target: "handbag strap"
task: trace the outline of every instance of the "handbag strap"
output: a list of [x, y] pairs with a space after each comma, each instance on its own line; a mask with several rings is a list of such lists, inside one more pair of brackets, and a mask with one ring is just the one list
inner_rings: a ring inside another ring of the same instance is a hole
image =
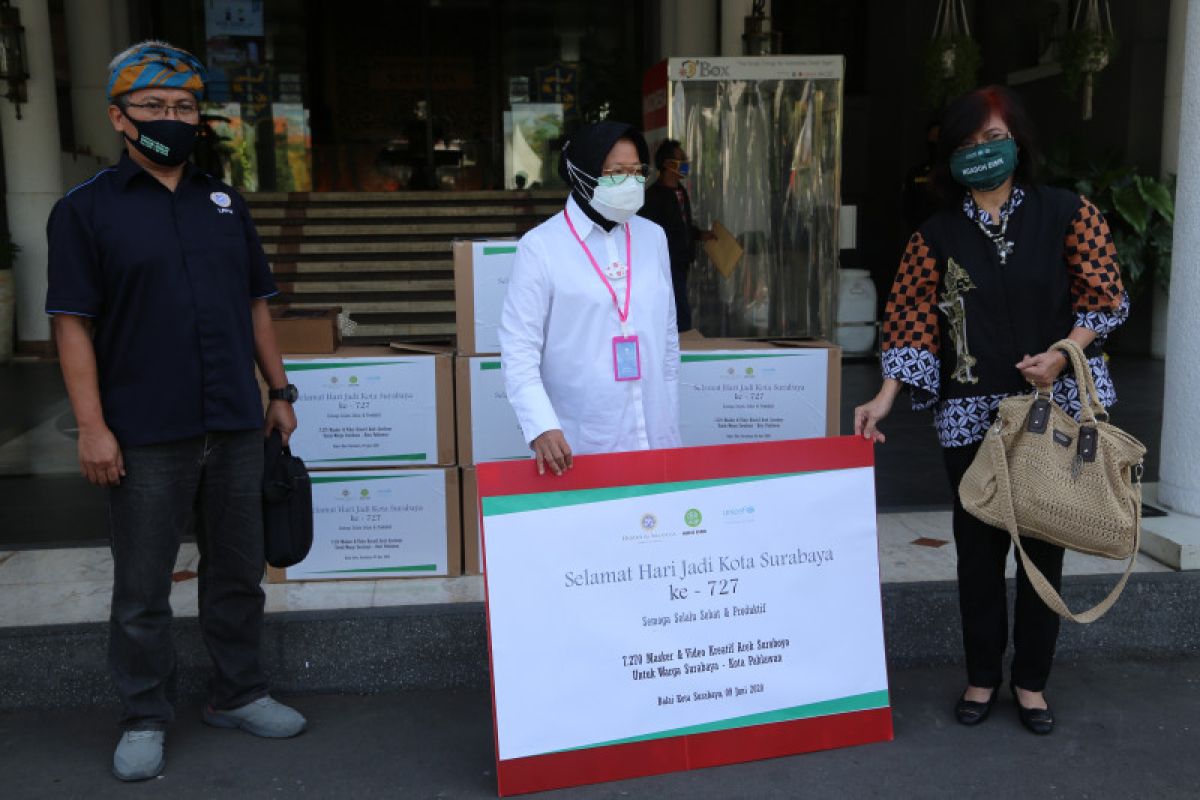
[[[1091, 609], [1076, 614], [1069, 609], [1060, 595], [1028, 556], [1021, 543], [1014, 507], [1006, 453], [997, 433], [989, 432], [988, 436], [997, 436], [997, 442], [985, 444], [991, 454], [997, 482], [997, 493], [1000, 509], [1003, 513], [1005, 526], [1015, 546], [1031, 584], [1048, 607], [1063, 617], [1079, 623], [1091, 623], [1105, 614], [1114, 604], [1122, 592], [1135, 565], [1140, 547], [1141, 523], [1140, 515], [1137, 516], [1133, 554], [1121, 578], [1107, 596]], [[1139, 483], [1136, 489], [1139, 506], [1141, 488]]]
[[1091, 411], [1093, 418], [1092, 423], [1098, 418], [1107, 418], [1107, 411], [1099, 399], [1098, 391], [1089, 365], [1085, 354], [1077, 343], [1069, 339], [1062, 339], [1051, 346], [1050, 350], [1057, 350], [1064, 353], [1073, 372], [1078, 389], [1081, 409], [1087, 409]]

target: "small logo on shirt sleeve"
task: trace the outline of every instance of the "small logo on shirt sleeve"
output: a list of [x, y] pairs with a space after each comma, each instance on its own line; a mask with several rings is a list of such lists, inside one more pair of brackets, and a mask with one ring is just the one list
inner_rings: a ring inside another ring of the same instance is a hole
[[230, 196], [226, 193], [217, 191], [210, 194], [210, 200], [219, 208], [219, 213], [226, 214], [233, 214], [234, 212], [230, 207], [232, 203]]

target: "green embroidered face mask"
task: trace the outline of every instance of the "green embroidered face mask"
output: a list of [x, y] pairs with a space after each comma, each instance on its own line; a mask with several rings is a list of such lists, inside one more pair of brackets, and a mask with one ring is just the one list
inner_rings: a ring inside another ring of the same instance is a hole
[[1017, 144], [1011, 137], [995, 141], [982, 143], [955, 151], [950, 158], [949, 166], [951, 175], [955, 181], [970, 189], [985, 191], [997, 188], [1014, 173], [1018, 161]]

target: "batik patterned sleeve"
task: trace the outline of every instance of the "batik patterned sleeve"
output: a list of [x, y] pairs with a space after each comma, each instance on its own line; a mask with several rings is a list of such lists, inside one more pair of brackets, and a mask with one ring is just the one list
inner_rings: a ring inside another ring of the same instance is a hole
[[939, 352], [940, 336], [936, 294], [940, 278], [938, 263], [920, 232], [913, 234], [906, 247], [886, 305], [882, 332], [881, 353], [883, 376], [899, 380], [911, 389], [913, 406], [917, 409], [929, 408], [937, 402], [940, 386]]
[[1081, 205], [1068, 227], [1065, 239], [1065, 254], [1071, 280], [1072, 305], [1075, 315], [1074, 326], [1091, 329], [1102, 339], [1122, 324], [1128, 318], [1129, 302], [1123, 286], [1115, 247], [1109, 226], [1100, 211], [1087, 198], [1081, 197]]

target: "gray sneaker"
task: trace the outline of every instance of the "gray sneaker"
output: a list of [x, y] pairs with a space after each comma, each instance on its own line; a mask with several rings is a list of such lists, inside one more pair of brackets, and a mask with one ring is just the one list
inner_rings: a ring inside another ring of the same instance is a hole
[[239, 728], [257, 736], [269, 738], [288, 738], [300, 734], [306, 728], [306, 720], [300, 713], [268, 696], [266, 696], [234, 710], [215, 710], [206, 705], [203, 712], [203, 721], [208, 725], [221, 728]]
[[122, 781], [139, 781], [156, 777], [163, 771], [165, 764], [164, 748], [165, 732], [161, 730], [129, 730], [123, 734], [114, 753], [113, 762], [113, 774]]

